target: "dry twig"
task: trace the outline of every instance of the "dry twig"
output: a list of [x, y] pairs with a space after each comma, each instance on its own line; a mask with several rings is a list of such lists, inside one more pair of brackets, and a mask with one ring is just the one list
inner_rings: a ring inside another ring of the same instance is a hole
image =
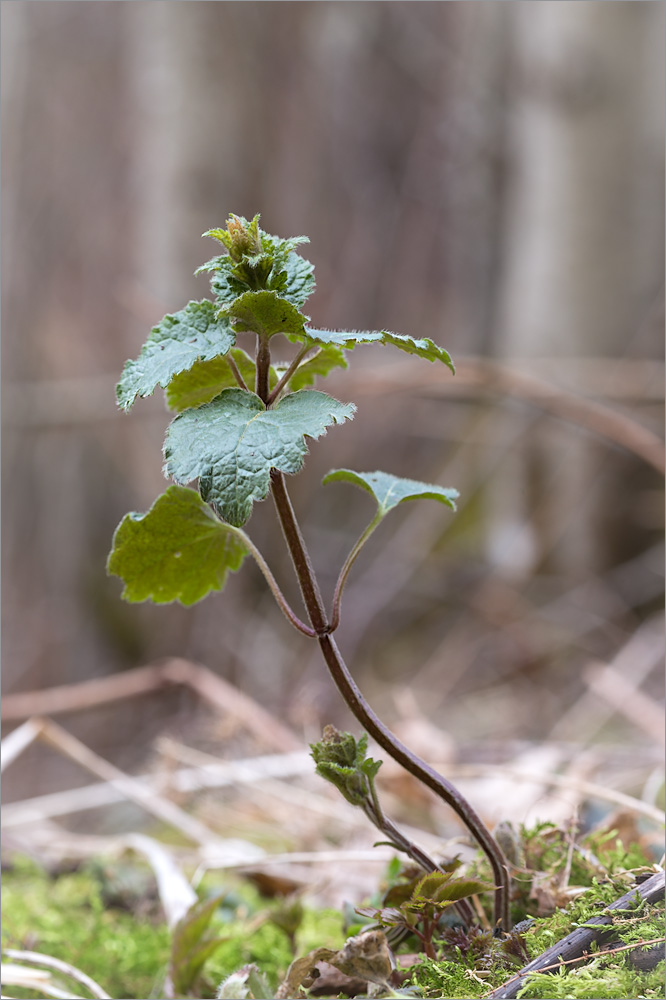
[[277, 750], [286, 751], [300, 749], [303, 743], [255, 701], [205, 667], [180, 658], [173, 658], [160, 665], [150, 665], [110, 676], [40, 691], [24, 692], [6, 695], [3, 699], [0, 717], [4, 720], [14, 720], [36, 715], [54, 715], [85, 710], [103, 704], [156, 691], [168, 684], [181, 684], [189, 687], [210, 704], [242, 721], [262, 744], [267, 743]]
[[130, 799], [149, 812], [178, 829], [187, 837], [197, 843], [204, 845], [220, 839], [202, 823], [140, 781], [128, 775], [92, 751], [80, 741], [50, 719], [35, 719], [30, 720], [38, 730], [37, 738], [51, 746], [90, 772], [112, 785], [126, 798]]
[[[525, 980], [530, 973], [555, 970], [566, 962], [584, 957], [593, 943], [612, 933], [611, 917], [605, 915], [589, 919], [584, 926], [579, 927], [528, 964], [517, 974], [500, 987], [485, 996], [494, 1000], [515, 998], [525, 984]], [[626, 908], [634, 902], [637, 894], [643, 900], [652, 903], [664, 896], [664, 872], [660, 871], [606, 907], [605, 912]]]
[[36, 952], [10, 949], [5, 949], [4, 954], [13, 960], [56, 970], [74, 979], [83, 985], [99, 1000], [110, 1000], [109, 995], [89, 976], [69, 963], [53, 957]]

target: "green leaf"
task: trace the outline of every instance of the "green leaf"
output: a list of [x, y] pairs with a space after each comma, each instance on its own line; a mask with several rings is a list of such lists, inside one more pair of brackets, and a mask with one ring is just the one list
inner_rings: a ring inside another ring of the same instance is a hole
[[225, 389], [214, 400], [196, 409], [185, 410], [171, 422], [165, 442], [165, 473], [183, 484], [198, 477], [201, 495], [214, 506], [231, 525], [240, 526], [250, 517], [253, 502], [267, 496], [272, 468], [291, 474], [300, 471], [307, 449], [304, 437], [319, 438], [330, 425], [352, 418], [355, 408], [352, 404], [344, 404], [320, 392], [306, 389], [286, 396], [269, 410], [256, 394], [239, 389]]
[[299, 254], [291, 251], [286, 257], [283, 269], [279, 271], [276, 277], [274, 286], [281, 296], [285, 298], [293, 305], [298, 308], [302, 307], [315, 289], [314, 266]]
[[211, 939], [207, 937], [207, 931], [212, 917], [225, 893], [194, 904], [181, 919], [174, 929], [171, 948], [170, 965], [170, 973], [175, 992], [179, 994], [186, 994], [190, 991], [206, 960], [227, 938]]
[[372, 758], [367, 758], [359, 765], [359, 769], [370, 781], [374, 781], [378, 772], [382, 765], [383, 761], [377, 761]]
[[[289, 252], [284, 259], [276, 261], [266, 281], [268, 289], [276, 292], [294, 306], [299, 309], [315, 290], [314, 267], [311, 262], [294, 252]], [[227, 306], [236, 298], [248, 290], [248, 284], [231, 273], [233, 265], [224, 254], [210, 260], [196, 270], [196, 274], [206, 271], [212, 272], [211, 289], [219, 305]]]
[[355, 912], [362, 916], [369, 917], [374, 921], [385, 927], [404, 926], [414, 926], [417, 922], [415, 917], [411, 913], [407, 913], [394, 907], [384, 907], [380, 908], [370, 907], [357, 907]]
[[497, 887], [490, 883], [476, 879], [454, 878], [439, 888], [435, 894], [434, 899], [437, 903], [448, 902], [455, 902], [459, 900], [478, 893], [494, 891]]
[[294, 305], [274, 291], [248, 291], [223, 308], [223, 314], [232, 320], [236, 332], [250, 331], [260, 335], [270, 337], [279, 333], [304, 336], [306, 318]]
[[360, 473], [345, 469], [330, 471], [323, 479], [323, 484], [338, 481], [346, 481], [358, 486], [371, 494], [377, 503], [379, 513], [382, 517], [397, 505], [406, 501], [423, 498], [434, 499], [456, 510], [455, 500], [459, 495], [457, 490], [403, 478], [379, 471], [368, 473]]
[[166, 387], [175, 375], [188, 370], [199, 360], [208, 360], [225, 354], [235, 342], [235, 336], [227, 319], [218, 317], [216, 305], [207, 300], [199, 302], [191, 301], [185, 308], [174, 314], [168, 314], [151, 332], [137, 360], [130, 360], [126, 364], [117, 388], [117, 399], [123, 409], [128, 410], [138, 396], [144, 397], [152, 394], [158, 385]]
[[[226, 356], [208, 361], [197, 362], [190, 370], [174, 376], [166, 391], [166, 398], [169, 408], [178, 412], [193, 407], [197, 407], [212, 400], [224, 389], [238, 386], [227, 359], [231, 355], [249, 389], [254, 388], [256, 367], [254, 361], [246, 352], [239, 348], [232, 348]], [[269, 384], [271, 389], [276, 385], [278, 377], [276, 369], [272, 365], [270, 369]]]
[[414, 354], [431, 362], [438, 360], [443, 362], [455, 373], [455, 368], [448, 352], [428, 338], [416, 339], [408, 335], [398, 334], [387, 331], [337, 331], [317, 329], [306, 327], [305, 334], [310, 341], [324, 345], [333, 344], [348, 349], [352, 349], [359, 344], [370, 343], [390, 344], [408, 353]]
[[[249, 289], [257, 290], [263, 288], [274, 291], [298, 308], [302, 306], [315, 289], [314, 266], [294, 250], [300, 244], [309, 242], [308, 238], [303, 236], [286, 239], [271, 235], [258, 228], [258, 215], [250, 222], [242, 217], [230, 216], [231, 229], [212, 229], [202, 235], [213, 238], [224, 245], [232, 256], [220, 255], [205, 263], [195, 272], [212, 271], [211, 287], [219, 305], [227, 305]], [[245, 235], [240, 231], [237, 222], [245, 229]], [[242, 252], [253, 248], [256, 253]]]
[[[238, 385], [233, 375], [227, 359], [232, 356], [249, 390], [254, 388], [256, 371], [255, 361], [241, 348], [231, 348], [227, 355], [207, 361], [196, 362], [189, 371], [175, 375], [166, 389], [166, 401], [170, 409], [177, 412], [209, 402], [225, 388], [232, 388]], [[348, 367], [342, 349], [333, 346], [320, 349], [314, 357], [302, 363], [289, 381], [288, 391], [297, 391], [313, 384], [317, 376], [325, 376], [333, 367]], [[289, 363], [270, 365], [269, 374], [269, 387], [273, 390], [279, 378], [289, 368]]]
[[288, 383], [289, 389], [296, 391], [313, 384], [317, 376], [325, 377], [335, 367], [348, 368], [344, 352], [340, 347], [329, 345], [322, 348], [312, 357], [301, 363]]
[[323, 739], [310, 745], [311, 753], [316, 765], [316, 773], [336, 786], [346, 799], [354, 805], [362, 805], [371, 796], [371, 786], [383, 762], [366, 757], [368, 738], [364, 732], [357, 742], [352, 734], [338, 731], [334, 726], [328, 725], [324, 728]]
[[243, 541], [216, 517], [195, 491], [181, 486], [171, 486], [154, 503], [146, 514], [128, 513], [116, 530], [107, 566], [108, 573], [121, 577], [126, 584], [122, 597], [133, 603], [151, 599], [156, 603], [168, 603], [176, 600], [185, 605], [193, 604], [207, 595], [210, 591], [223, 589], [228, 571], [239, 570], [247, 551]]
[[444, 909], [461, 899], [480, 892], [491, 891], [496, 888], [490, 883], [476, 879], [462, 878], [453, 877], [451, 872], [433, 872], [423, 877], [416, 886], [409, 902], [403, 904], [406, 909], [416, 912], [423, 908], [424, 904], [430, 904], [439, 909]]

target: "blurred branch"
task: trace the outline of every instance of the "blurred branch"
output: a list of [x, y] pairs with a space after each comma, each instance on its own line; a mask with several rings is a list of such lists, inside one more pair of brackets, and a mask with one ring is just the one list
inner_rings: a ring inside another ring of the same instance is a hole
[[[312, 773], [312, 763], [309, 753], [303, 752], [283, 754], [233, 761], [217, 761], [215, 767], [209, 764], [180, 769], [169, 774], [169, 787], [178, 793], [189, 793], [209, 788], [218, 788], [275, 778], [290, 778], [299, 775]], [[21, 825], [49, 817], [68, 814], [120, 802], [125, 797], [120, 789], [105, 781], [100, 783], [34, 797], [5, 805], [2, 812], [2, 823], [5, 827]], [[163, 775], [141, 774], [135, 778], [152, 792], [164, 786]]]
[[639, 690], [612, 667], [603, 665], [591, 664], [584, 670], [583, 677], [591, 692], [611, 705], [617, 713], [622, 714], [656, 742], [663, 745], [665, 741], [664, 722], [664, 711], [656, 702]]
[[2, 740], [2, 758], [0, 766], [0, 770], [4, 770], [8, 766], [28, 748], [39, 736], [41, 732], [41, 725], [39, 720], [29, 719], [25, 723], [9, 734], [6, 738]]
[[37, 718], [30, 720], [39, 729], [38, 738], [101, 779], [112, 784], [121, 793], [122, 797], [129, 799], [161, 820], [173, 826], [194, 842], [203, 845], [218, 841], [218, 837], [203, 824], [136, 778], [131, 777], [91, 750], [75, 737], [50, 720]]
[[264, 744], [268, 743], [276, 749], [286, 751], [300, 749], [303, 744], [295, 735], [252, 699], [205, 667], [179, 658], [174, 658], [161, 665], [150, 665], [107, 677], [44, 690], [4, 695], [0, 716], [3, 720], [18, 719], [33, 715], [53, 715], [84, 710], [111, 702], [152, 692], [170, 684], [180, 684], [190, 687], [204, 700], [240, 720]]
[[20, 961], [58, 971], [76, 980], [86, 987], [98, 1000], [110, 1000], [109, 995], [93, 980], [86, 974], [72, 965], [59, 959], [36, 952], [10, 949], [5, 949], [3, 953], [9, 958]]
[[662, 810], [624, 793], [572, 776], [540, 772], [530, 773], [508, 765], [470, 764], [448, 765], [448, 772], [455, 778], [476, 778], [505, 777], [512, 782], [517, 781], [549, 785], [560, 788], [573, 790], [591, 798], [609, 802], [645, 816], [662, 825], [664, 824], [664, 815]]
[[[456, 378], [445, 382], [439, 370], [415, 371], [408, 360], [387, 364], [372, 371], [346, 372], [345, 379], [359, 395], [378, 395], [389, 389], [421, 391], [425, 388], [453, 397], [479, 389], [527, 399], [554, 413], [614, 440], [617, 432], [623, 439], [626, 434], [625, 421], [635, 422], [591, 400], [592, 395], [616, 401], [664, 403], [664, 365], [660, 360], [589, 358], [506, 359], [502, 364], [480, 357], [456, 358]], [[33, 427], [98, 422], [123, 416], [116, 406], [114, 389], [118, 373], [86, 376], [78, 378], [11, 381], [5, 382], [3, 417], [7, 426]], [[135, 417], [152, 416], [163, 409], [145, 400]], [[562, 388], [560, 382], [572, 383], [574, 388]], [[635, 450], [629, 442], [625, 447]]]
[[[635, 692], [657, 665], [663, 661], [664, 629], [662, 616], [660, 615], [643, 623], [618, 652], [608, 666], [612, 668], [614, 675], [622, 677], [625, 686]], [[588, 743], [592, 741], [598, 732], [617, 710], [615, 704], [611, 707], [608, 702], [600, 704], [597, 694], [588, 690], [561, 716], [549, 733], [549, 739], [566, 739], [573, 734], [584, 732]]]
[[153, 838], [137, 833], [130, 833], [124, 839], [127, 845], [144, 856], [150, 864], [156, 879], [160, 898], [166, 916], [168, 927], [172, 930], [178, 922], [198, 900], [196, 893], [177, 864], [171, 852]]
[[[482, 358], [456, 359], [455, 387], [450, 381], [443, 382], [440, 372], [412, 373], [404, 364], [379, 369], [370, 379], [367, 372], [362, 373], [367, 385], [365, 392], [369, 394], [382, 394], [391, 389], [425, 389], [449, 396], [464, 389], [476, 388], [527, 401], [556, 416], [594, 433], [637, 455], [660, 472], [665, 472], [664, 442], [654, 433], [631, 418], [604, 404], [591, 400], [580, 394], [518, 369], [522, 362], [516, 361], [501, 364]], [[643, 368], [645, 383], [635, 380], [629, 398], [645, 399], [639, 388], [650, 384], [654, 373], [650, 368], [659, 366], [659, 361], [631, 362]], [[622, 360], [585, 359], [595, 366], [612, 366], [616, 383], [619, 387], [630, 363]], [[562, 359], [541, 359], [552, 379], [557, 378], [557, 369]], [[656, 401], [663, 400], [663, 392], [652, 398]], [[574, 364], [570, 359], [565, 364]]]
[[663, 442], [658, 436], [630, 418], [606, 406], [555, 386], [551, 383], [486, 360], [476, 359], [463, 361], [460, 367], [472, 384], [476, 379], [484, 388], [530, 401], [554, 415], [600, 435], [642, 458], [660, 472], [666, 471]]

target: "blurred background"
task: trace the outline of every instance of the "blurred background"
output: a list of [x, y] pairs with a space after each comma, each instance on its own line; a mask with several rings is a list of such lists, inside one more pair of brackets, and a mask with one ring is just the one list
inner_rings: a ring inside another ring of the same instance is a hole
[[[398, 330], [448, 347], [459, 367], [457, 376], [388, 348], [357, 348], [352, 371], [332, 375], [322, 388], [359, 406], [356, 418], [312, 446], [303, 475], [292, 481], [292, 496], [327, 599], [345, 555], [373, 513], [370, 498], [343, 484], [319, 485], [329, 468], [379, 469], [460, 489], [457, 515], [425, 502], [401, 506], [372, 538], [348, 583], [338, 641], [356, 677], [380, 715], [431, 760], [498, 760], [547, 747], [586, 748], [626, 791], [641, 795], [659, 760], [663, 583], [661, 433], [663, 417], [664, 5], [660, 3], [312, 2], [41, 2], [2, 4], [4, 687], [6, 695], [110, 676], [173, 657], [204, 665], [267, 709], [303, 741], [317, 738], [325, 722], [355, 728], [313, 647], [287, 625], [250, 562], [219, 594], [192, 608], [123, 604], [120, 581], [104, 574], [113, 531], [127, 510], [146, 510], [163, 488], [161, 446], [168, 417], [160, 394], [120, 414], [113, 391], [122, 368], [164, 314], [209, 294], [207, 279], [192, 272], [217, 251], [200, 234], [238, 212], [280, 236], [309, 235], [304, 254], [316, 264], [317, 291], [306, 307], [319, 327]], [[65, 727], [118, 767], [136, 768], [165, 731], [223, 754], [227, 732], [187, 688], [172, 685], [155, 693], [61, 717]], [[87, 780], [73, 765], [35, 745], [6, 776], [7, 800], [53, 792]], [[273, 508], [258, 504], [247, 528], [298, 605]], [[6, 733], [22, 720], [8, 712]]]

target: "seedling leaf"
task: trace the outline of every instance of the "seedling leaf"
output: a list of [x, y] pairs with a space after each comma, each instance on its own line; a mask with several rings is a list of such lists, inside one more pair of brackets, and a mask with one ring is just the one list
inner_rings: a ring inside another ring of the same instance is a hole
[[170, 963], [170, 975], [176, 995], [184, 995], [188, 993], [207, 959], [225, 939], [209, 939], [206, 935], [211, 919], [224, 894], [220, 894], [208, 899], [197, 903], [183, 916], [174, 929], [172, 941]]
[[225, 354], [235, 342], [235, 335], [227, 319], [219, 316], [217, 307], [207, 299], [200, 302], [191, 301], [185, 308], [174, 314], [167, 314], [157, 326], [153, 328], [137, 359], [128, 361], [125, 366], [117, 390], [118, 404], [127, 411], [138, 396], [144, 397], [152, 394], [158, 385], [166, 388], [174, 375], [189, 370], [197, 361], [208, 360]]
[[216, 994], [216, 1000], [260, 1000], [264, 997], [269, 997], [270, 987], [265, 977], [254, 963], [245, 966], [230, 975], [221, 983]]
[[451, 872], [434, 872], [424, 876], [417, 884], [414, 889], [410, 900], [403, 904], [403, 908], [418, 913], [427, 905], [433, 906], [436, 910], [445, 909], [457, 901], [477, 893], [493, 890], [495, 886], [481, 880], [455, 877]]
[[434, 499], [456, 510], [455, 500], [459, 495], [457, 490], [403, 478], [379, 471], [368, 473], [361, 473], [346, 469], [330, 471], [323, 479], [323, 484], [338, 481], [350, 482], [369, 492], [375, 498], [380, 516], [384, 516], [398, 504], [411, 500], [423, 498]]
[[439, 360], [448, 366], [452, 372], [456, 372], [452, 360], [448, 352], [428, 338], [416, 339], [408, 335], [393, 333], [389, 331], [337, 331], [305, 327], [305, 334], [310, 341], [324, 345], [333, 344], [348, 349], [352, 349], [359, 344], [372, 343], [390, 344], [408, 353], [414, 354], [424, 359], [432, 362]]
[[243, 541], [218, 519], [195, 491], [181, 486], [171, 486], [155, 502], [146, 514], [128, 513], [116, 530], [107, 566], [108, 573], [121, 577], [126, 582], [122, 597], [131, 602], [139, 602], [151, 599], [156, 603], [169, 603], [177, 600], [184, 605], [191, 605], [205, 597], [210, 591], [223, 589], [228, 572], [239, 570], [247, 551]]
[[272, 468], [292, 474], [301, 469], [307, 449], [305, 437], [317, 438], [326, 432], [328, 426], [352, 418], [355, 408], [352, 404], [344, 404], [321, 392], [304, 390], [288, 395], [269, 410], [256, 394], [239, 389], [226, 389], [210, 402], [194, 410], [187, 410], [172, 420], [165, 442], [165, 473], [180, 483], [186, 483], [198, 477], [201, 496], [213, 505], [231, 525], [240, 526], [250, 517], [253, 501], [265, 499], [270, 485], [269, 473]]

